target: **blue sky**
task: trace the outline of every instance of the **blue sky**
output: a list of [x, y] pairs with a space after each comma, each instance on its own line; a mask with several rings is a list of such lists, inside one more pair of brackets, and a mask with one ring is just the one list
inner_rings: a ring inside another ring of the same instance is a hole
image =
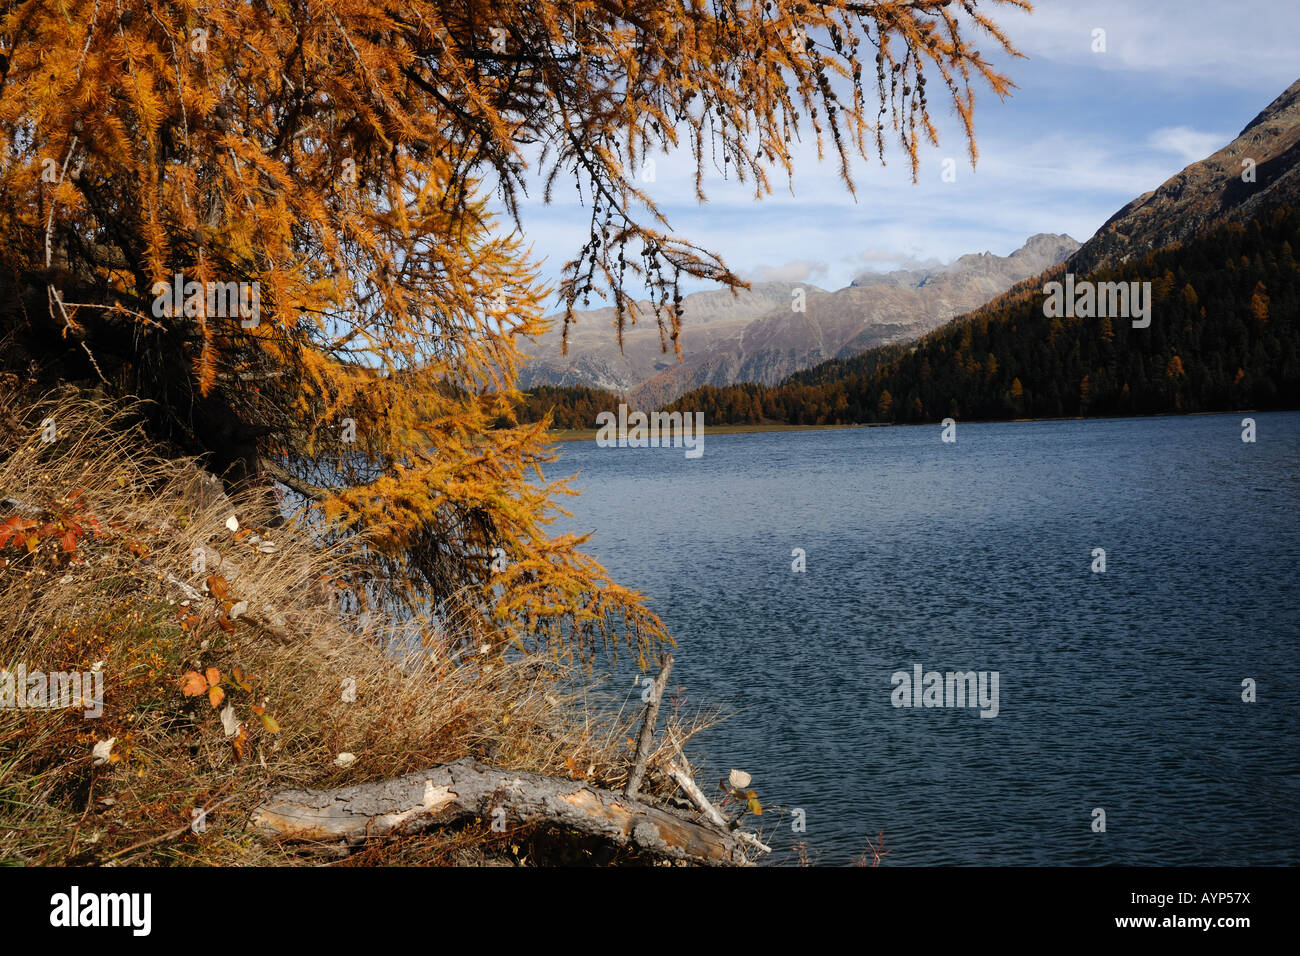
[[[896, 147], [885, 154], [888, 165], [856, 163], [857, 202], [846, 193], [831, 162], [818, 164], [811, 142], [798, 151], [793, 196], [784, 182], [773, 182], [773, 195], [755, 202], [750, 185], [727, 180], [715, 169], [705, 176], [706, 205], [696, 202], [693, 189], [694, 162], [670, 155], [656, 157], [656, 181], [648, 187], [678, 234], [719, 254], [745, 278], [803, 281], [834, 290], [866, 268], [886, 269], [984, 251], [1007, 255], [1034, 233], [1068, 233], [1083, 242], [1122, 205], [1223, 145], [1300, 75], [1300, 5], [1291, 0], [1129, 0], [1040, 0], [1032, 14], [993, 7], [996, 18], [1027, 58], [995, 60], [1019, 87], [1006, 102], [977, 86], [976, 130], [981, 159], [972, 172], [952, 107], [931, 97], [941, 146], [924, 150], [918, 184], [912, 186], [905, 158]], [[555, 188], [556, 202], [543, 205], [539, 188], [522, 205], [523, 234], [551, 280], [586, 240], [588, 219], [572, 188]], [[944, 157], [957, 160], [956, 182], [941, 181]], [[1106, 30], [1106, 52], [1092, 52], [1093, 30]], [[993, 42], [981, 42], [990, 59]], [[692, 282], [686, 291], [710, 287]]]

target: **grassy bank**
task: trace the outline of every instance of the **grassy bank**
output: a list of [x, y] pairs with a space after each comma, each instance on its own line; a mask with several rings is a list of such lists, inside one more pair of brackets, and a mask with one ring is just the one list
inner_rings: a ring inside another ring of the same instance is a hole
[[[0, 661], [12, 688], [17, 674], [85, 674], [83, 689], [102, 679], [102, 714], [87, 694], [54, 707], [11, 701], [0, 713], [0, 860], [12, 864], [215, 865], [320, 863], [320, 858], [261, 840], [246, 827], [250, 812], [269, 794], [288, 787], [327, 788], [385, 779], [463, 757], [618, 788], [626, 779], [635, 714], [616, 711], [576, 672], [544, 657], [481, 655], [449, 621], [391, 619], [374, 606], [361, 614], [338, 611], [335, 597], [351, 571], [346, 553], [322, 550], [305, 527], [281, 523], [267, 496], [230, 497], [191, 461], [172, 458], [142, 438], [128, 409], [109, 407], [73, 393], [33, 401], [0, 391]], [[502, 834], [481, 822], [368, 844], [340, 860], [349, 863], [500, 863], [581, 861], [591, 852], [524, 827]], [[643, 790], [651, 795], [672, 792], [672, 783], [652, 772]], [[668, 717], [681, 740], [698, 728], [674, 714]], [[617, 854], [603, 862], [632, 862]]]

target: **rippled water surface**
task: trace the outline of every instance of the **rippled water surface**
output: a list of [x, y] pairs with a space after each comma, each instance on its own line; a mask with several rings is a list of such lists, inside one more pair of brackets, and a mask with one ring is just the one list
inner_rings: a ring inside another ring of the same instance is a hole
[[[673, 680], [692, 702], [722, 703], [731, 718], [695, 741], [711, 788], [731, 766], [748, 770], [765, 805], [806, 810], [807, 833], [792, 835], [788, 817], [763, 817], [780, 860], [800, 838], [821, 864], [850, 863], [883, 830], [887, 864], [1294, 864], [1300, 804], [1300, 612], [1296, 608], [1300, 542], [1300, 413], [1257, 414], [1258, 442], [1241, 442], [1241, 415], [959, 425], [956, 444], [943, 444], [938, 426], [708, 436], [703, 457], [688, 461], [679, 449], [600, 449], [590, 442], [565, 444], [552, 473], [580, 472], [562, 529], [595, 532], [589, 547], [621, 583], [645, 591], [678, 640]], [[937, 671], [998, 671], [1000, 712], [983, 720], [976, 709], [894, 708], [890, 675], [917, 665]], [[1258, 703], [1242, 702], [1242, 679], [1256, 680]], [[1106, 573], [1092, 573], [1092, 550], [1106, 549]], [[807, 551], [807, 573], [790, 569], [795, 547]], [[1093, 809], [1106, 812], [1106, 833], [1092, 833]], [[633, 672], [620, 663], [617, 679], [630, 689]]]

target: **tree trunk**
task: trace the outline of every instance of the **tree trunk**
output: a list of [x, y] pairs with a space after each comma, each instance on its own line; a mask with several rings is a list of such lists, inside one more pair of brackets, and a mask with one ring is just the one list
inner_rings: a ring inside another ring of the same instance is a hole
[[467, 757], [453, 762], [391, 780], [362, 784], [329, 791], [288, 790], [275, 795], [253, 813], [252, 824], [262, 835], [289, 841], [356, 841], [389, 833], [408, 833], [476, 817], [492, 828], [523, 824], [572, 829], [652, 857], [721, 866], [745, 866], [749, 862], [742, 845], [730, 831], [584, 783], [525, 772], [518, 773], [485, 766]]

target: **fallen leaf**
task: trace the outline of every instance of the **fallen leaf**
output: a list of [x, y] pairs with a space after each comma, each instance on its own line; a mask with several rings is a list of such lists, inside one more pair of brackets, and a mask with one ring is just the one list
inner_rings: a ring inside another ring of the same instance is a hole
[[225, 526], [232, 532], [237, 532], [239, 529], [239, 523], [236, 516], [232, 515], [226, 520]]
[[280, 732], [280, 728], [276, 720], [270, 715], [262, 713], [258, 715], [265, 729], [268, 733], [275, 734]]
[[227, 737], [232, 737], [236, 735], [241, 727], [241, 723], [237, 720], [233, 704], [227, 702], [227, 705], [220, 713], [223, 729]]
[[0, 527], [0, 547], [6, 546], [10, 538], [18, 534], [21, 529], [21, 520], [17, 516], [13, 516]]
[[210, 667], [205, 670], [204, 675], [209, 686], [215, 686], [221, 682], [221, 678], [220, 671], [214, 667]]
[[92, 766], [101, 766], [111, 762], [111, 753], [113, 746], [116, 741], [116, 737], [112, 737], [107, 740], [98, 742], [94, 745], [92, 753]]
[[197, 696], [206, 692], [208, 688], [208, 684], [202, 675], [195, 671], [188, 671], [183, 676], [181, 680], [181, 688], [184, 696], [189, 697]]
[[218, 686], [212, 686], [208, 692], [208, 697], [211, 705], [214, 709], [220, 706], [226, 695], [224, 689]]
[[210, 593], [219, 600], [226, 600], [228, 595], [226, 579], [218, 575], [212, 575], [207, 578], [206, 584]]
[[242, 761], [244, 757], [247, 743], [247, 731], [241, 726], [237, 734], [232, 738], [231, 743], [234, 754], [237, 761]]

